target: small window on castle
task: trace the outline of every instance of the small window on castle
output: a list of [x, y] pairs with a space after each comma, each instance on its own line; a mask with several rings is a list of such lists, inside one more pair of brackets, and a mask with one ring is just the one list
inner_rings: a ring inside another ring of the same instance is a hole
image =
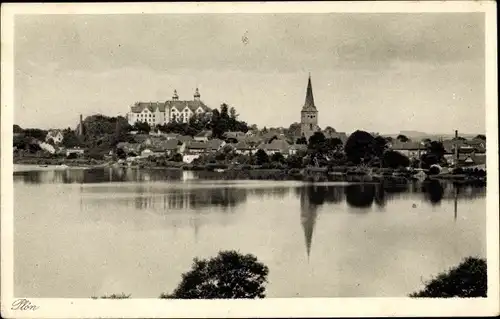
[[313, 130], [313, 124], [310, 124], [310, 130]]

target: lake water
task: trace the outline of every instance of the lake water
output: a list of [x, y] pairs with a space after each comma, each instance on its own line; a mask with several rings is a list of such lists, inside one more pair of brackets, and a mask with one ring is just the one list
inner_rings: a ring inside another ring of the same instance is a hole
[[402, 297], [422, 287], [422, 282], [458, 263], [467, 256], [486, 256], [486, 205], [485, 188], [461, 187], [440, 183], [382, 186], [371, 184], [315, 184], [275, 181], [227, 181], [199, 180], [194, 172], [124, 169], [64, 170], [20, 171], [17, 166], [14, 175], [14, 275], [16, 297], [58, 297], [85, 298], [123, 292], [137, 298], [156, 298], [163, 292], [171, 292], [181, 280], [181, 274], [189, 270], [194, 257], [213, 257], [221, 250], [233, 249], [253, 254], [270, 268], [267, 297]]

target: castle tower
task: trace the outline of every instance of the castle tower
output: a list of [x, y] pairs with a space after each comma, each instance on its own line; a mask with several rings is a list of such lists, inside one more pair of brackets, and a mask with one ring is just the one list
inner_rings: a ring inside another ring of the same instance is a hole
[[301, 134], [308, 140], [315, 132], [319, 130], [318, 123], [318, 112], [314, 103], [314, 99], [312, 89], [311, 78], [309, 74], [308, 84], [306, 92], [306, 96], [304, 105], [301, 111]]
[[179, 98], [179, 97], [176, 90], [174, 90], [174, 95], [173, 93], [172, 99], [173, 101], [177, 101]]
[[200, 101], [201, 96], [199, 92], [199, 90], [200, 89], [196, 88], [194, 96], [194, 100], [196, 101]]

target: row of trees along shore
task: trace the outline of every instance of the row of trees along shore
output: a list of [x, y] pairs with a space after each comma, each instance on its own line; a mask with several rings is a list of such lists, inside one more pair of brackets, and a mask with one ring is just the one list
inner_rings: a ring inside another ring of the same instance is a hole
[[[217, 256], [209, 259], [194, 259], [191, 270], [183, 274], [180, 283], [172, 293], [162, 293], [158, 298], [165, 299], [247, 299], [266, 298], [265, 286], [268, 282], [269, 268], [258, 260], [256, 256], [249, 254], [244, 255], [236, 251], [221, 251]], [[485, 259], [472, 257], [467, 257], [459, 265], [444, 272], [426, 282], [422, 290], [409, 294], [409, 297], [418, 298], [424, 297], [428, 298], [473, 297], [487, 297], [487, 265]], [[121, 293], [102, 296], [101, 299], [124, 299], [131, 298], [130, 294]]]
[[[390, 137], [374, 136], [367, 132], [358, 130], [350, 135], [345, 144], [339, 138], [327, 138], [323, 132], [336, 131], [329, 126], [322, 132], [316, 132], [308, 141], [303, 137], [299, 137], [300, 127], [299, 123], [294, 123], [287, 129], [281, 129], [287, 141], [291, 144], [306, 144], [308, 148], [286, 158], [282, 154], [278, 153], [268, 156], [264, 151], [260, 150], [251, 155], [244, 155], [238, 154], [230, 147], [226, 147], [216, 153], [207, 154], [196, 161], [197, 165], [216, 164], [229, 164], [234, 163], [265, 166], [263, 168], [301, 168], [309, 166], [354, 166], [361, 165], [394, 168], [409, 166], [427, 168], [434, 164], [445, 164], [444, 155], [445, 151], [442, 142], [426, 140], [423, 149], [427, 151], [418, 159], [411, 159], [400, 153], [389, 149]], [[116, 145], [121, 142], [136, 142], [135, 136], [129, 133], [133, 131], [144, 134], [149, 133], [152, 129], [146, 122], [138, 122], [133, 126], [129, 125], [127, 119], [121, 116], [109, 117], [100, 114], [87, 117], [83, 122], [84, 131], [82, 136], [77, 135], [78, 127], [74, 129], [68, 128], [63, 130], [62, 146], [66, 148], [79, 147], [87, 149], [85, 157], [102, 160], [111, 150], [116, 151]], [[240, 120], [235, 108], [224, 103], [209, 116], [205, 114], [196, 114], [186, 123], [173, 122], [158, 126], [153, 129], [168, 133], [174, 133], [193, 136], [205, 130], [211, 130], [213, 138], [224, 139], [224, 133], [234, 131], [248, 132], [250, 130], [261, 135], [270, 131], [266, 127], [259, 131], [256, 125], [249, 126], [246, 122]], [[14, 145], [19, 150], [23, 150], [29, 153], [35, 153], [41, 149], [33, 140], [44, 141], [47, 134], [47, 130], [35, 129], [23, 129], [14, 124]], [[406, 136], [401, 135], [396, 138], [401, 141], [409, 141]], [[169, 160], [182, 161], [180, 156], [174, 158], [166, 159], [165, 164]], [[476, 137], [486, 139], [483, 134]], [[230, 139], [226, 142], [235, 142]], [[271, 143], [272, 139], [265, 141]], [[278, 138], [278, 132], [274, 138]]]

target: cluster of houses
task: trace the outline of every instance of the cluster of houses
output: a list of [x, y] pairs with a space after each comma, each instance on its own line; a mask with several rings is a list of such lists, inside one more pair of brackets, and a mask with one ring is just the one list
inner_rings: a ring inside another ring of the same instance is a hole
[[[174, 133], [152, 132], [148, 134], [134, 134], [134, 143], [119, 143], [116, 149], [121, 149], [131, 161], [136, 158], [146, 158], [152, 156], [172, 156], [176, 154], [182, 155], [183, 162], [190, 163], [201, 155], [213, 153], [221, 150], [225, 147], [230, 147], [235, 153], [247, 155], [254, 154], [260, 149], [270, 156], [276, 153], [280, 153], [285, 157], [307, 149], [307, 145], [302, 144], [290, 143], [283, 130], [276, 129], [263, 133], [251, 131], [245, 132], [227, 132], [223, 135], [223, 139], [213, 138], [210, 130], [203, 131], [193, 137]], [[486, 162], [486, 141], [478, 138], [472, 139], [461, 139], [456, 137], [452, 139], [441, 140], [445, 152], [444, 157], [451, 166], [456, 165], [470, 167], [485, 168]], [[394, 139], [388, 145], [389, 149], [399, 152], [411, 159], [418, 159], [428, 151], [424, 141], [410, 141], [404, 142]], [[62, 130], [49, 130], [45, 141], [38, 144], [46, 151], [53, 154], [58, 152], [57, 148], [53, 146], [61, 143], [63, 138]], [[348, 137], [345, 133], [325, 131], [324, 133], [327, 138], [339, 138], [344, 145]], [[73, 154], [79, 155], [84, 153], [84, 149], [79, 148], [63, 149], [66, 156]]]
[[171, 156], [175, 154], [181, 154], [184, 163], [190, 163], [201, 155], [213, 153], [221, 150], [225, 147], [230, 147], [235, 153], [247, 155], [254, 154], [260, 149], [264, 151], [269, 155], [276, 153], [280, 153], [285, 157], [294, 154], [300, 150], [304, 150], [308, 147], [303, 144], [290, 144], [282, 133], [271, 132], [257, 136], [252, 133], [234, 132], [227, 132], [223, 135], [223, 139], [212, 138], [212, 131], [203, 131], [193, 137], [171, 133], [151, 133], [148, 135], [135, 135], [134, 139], [137, 143], [119, 143], [116, 149], [122, 149], [129, 157], [132, 160], [136, 158], [146, 158], [150, 156]]
[[[476, 138], [472, 139], [463, 139], [456, 138], [439, 141], [443, 144], [444, 152], [444, 157], [450, 166], [455, 166], [455, 165], [474, 168], [480, 168], [485, 169], [486, 165], [486, 144], [485, 140]], [[411, 159], [418, 159], [428, 151], [424, 141], [413, 141], [403, 142], [396, 140], [388, 144], [389, 148], [402, 154]]]

